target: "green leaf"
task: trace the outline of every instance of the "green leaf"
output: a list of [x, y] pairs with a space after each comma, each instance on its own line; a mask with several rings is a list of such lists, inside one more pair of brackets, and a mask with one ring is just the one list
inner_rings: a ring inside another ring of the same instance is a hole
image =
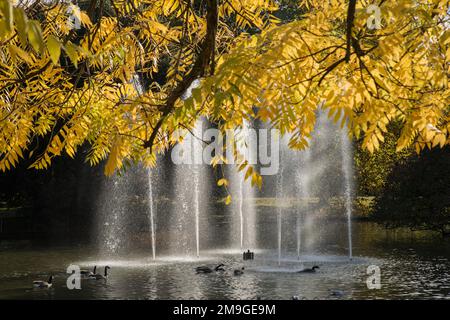
[[61, 53], [61, 44], [57, 38], [51, 35], [50, 35], [47, 40], [47, 47], [51, 58], [53, 63], [56, 64], [58, 64], [60, 55]]
[[229, 83], [230, 87], [229, 92], [236, 95], [240, 98], [241, 98], [242, 100], [243, 96], [240, 90], [239, 89], [234, 83], [230, 82]]
[[219, 109], [222, 105], [224, 100], [227, 98], [227, 94], [219, 91], [215, 94], [214, 105], [215, 109]]
[[193, 97], [191, 97], [187, 99], [184, 102], [184, 104], [187, 110], [193, 110], [195, 106]]
[[196, 88], [192, 89], [192, 97], [194, 98], [195, 102], [199, 104], [200, 106], [202, 103], [202, 90], [199, 88]]

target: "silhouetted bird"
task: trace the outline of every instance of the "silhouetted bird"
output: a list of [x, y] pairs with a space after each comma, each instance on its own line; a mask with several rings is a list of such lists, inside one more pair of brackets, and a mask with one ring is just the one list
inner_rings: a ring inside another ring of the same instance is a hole
[[234, 270], [234, 274], [235, 276], [239, 276], [244, 274], [244, 269], [246, 268], [242, 267], [241, 269], [236, 269]]
[[48, 281], [37, 280], [33, 281], [33, 287], [38, 288], [50, 288], [52, 285], [53, 276], [51, 275], [48, 280]]
[[316, 271], [316, 269], [320, 269], [319, 266], [314, 266], [311, 268], [306, 268], [302, 270], [298, 271], [298, 273], [315, 273]]

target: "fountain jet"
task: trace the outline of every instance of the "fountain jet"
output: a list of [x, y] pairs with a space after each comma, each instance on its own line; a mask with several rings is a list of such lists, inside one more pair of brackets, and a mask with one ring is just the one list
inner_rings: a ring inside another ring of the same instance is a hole
[[172, 160], [176, 161], [175, 172], [175, 182], [174, 194], [175, 200], [172, 207], [169, 220], [169, 236], [170, 240], [168, 244], [170, 253], [200, 257], [201, 243], [200, 239], [202, 224], [202, 215], [207, 202], [208, 197], [205, 188], [206, 175], [204, 173], [202, 140], [204, 120], [200, 119], [196, 123], [192, 131], [187, 133], [183, 140], [176, 146], [178, 149], [172, 151]]
[[341, 130], [341, 141], [342, 163], [342, 168], [344, 175], [344, 187], [345, 205], [345, 209], [347, 217], [348, 250], [349, 258], [351, 261], [353, 257], [352, 240], [352, 185], [351, 181], [352, 173], [352, 166], [351, 162], [352, 148], [349, 138], [347, 135], [345, 130]]
[[155, 225], [155, 221], [153, 193], [153, 181], [152, 173], [150, 169], [148, 169], [148, 196], [149, 208], [150, 230], [151, 234], [152, 256], [154, 261], [156, 258], [156, 246]]
[[[245, 172], [239, 172], [235, 166], [229, 171], [231, 184], [230, 185], [232, 197], [238, 199], [237, 203], [231, 207], [233, 211], [232, 232], [232, 239], [237, 241], [232, 245], [236, 246], [236, 242], [241, 250], [251, 248], [256, 248], [257, 244], [257, 238], [256, 213], [253, 201], [255, 192], [251, 186], [249, 181], [245, 181]], [[249, 129], [250, 125], [248, 121], [244, 121], [241, 129], [234, 130], [234, 138], [238, 153], [250, 161], [254, 155], [254, 149], [256, 138]]]

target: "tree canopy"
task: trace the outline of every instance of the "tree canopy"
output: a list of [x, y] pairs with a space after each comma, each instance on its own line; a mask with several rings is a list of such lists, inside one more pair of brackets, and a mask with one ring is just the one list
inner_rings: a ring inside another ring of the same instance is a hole
[[[63, 154], [73, 157], [81, 145], [90, 145], [85, 159], [94, 165], [107, 158], [106, 173], [111, 174], [128, 160], [153, 164], [157, 154], [165, 151], [178, 141], [177, 129], [192, 129], [198, 117], [206, 117], [224, 130], [241, 126], [244, 120], [256, 118], [271, 123], [273, 127], [292, 134], [290, 146], [297, 149], [306, 148], [314, 127], [317, 109], [325, 109], [333, 119], [348, 128], [349, 135], [363, 139], [363, 146], [370, 152], [377, 150], [382, 142], [391, 122], [399, 123], [402, 129], [397, 142], [398, 151], [414, 145], [416, 151], [450, 144], [449, 86], [450, 32], [447, 0], [358, 1], [284, 0], [87, 0], [75, 2], [66, 1], [0, 0], [0, 171], [6, 171], [17, 165], [21, 158], [32, 159], [32, 168], [46, 169], [54, 158]], [[289, 10], [295, 12], [295, 19], [280, 19]]]
[[407, 227], [413, 230], [431, 230], [440, 232], [444, 236], [450, 236], [450, 190], [448, 183], [450, 176], [450, 148], [446, 147], [442, 150], [426, 150], [419, 156], [415, 155], [408, 158], [400, 164], [395, 166], [387, 178], [386, 186], [376, 199], [375, 209], [372, 218], [390, 228]]

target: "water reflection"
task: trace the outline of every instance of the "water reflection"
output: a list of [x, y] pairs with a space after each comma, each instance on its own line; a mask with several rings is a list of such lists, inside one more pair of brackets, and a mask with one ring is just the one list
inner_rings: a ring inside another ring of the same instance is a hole
[[[293, 296], [310, 299], [450, 299], [450, 245], [441, 239], [422, 234], [412, 234], [408, 232], [387, 232], [374, 225], [366, 223], [356, 223], [354, 227], [355, 237], [354, 247], [355, 259], [349, 263], [345, 251], [345, 236], [341, 242], [327, 244], [324, 236], [323, 251], [301, 257], [302, 262], [298, 262], [296, 254], [284, 256], [279, 267], [276, 250], [257, 251], [255, 261], [242, 261], [240, 252], [208, 251], [206, 258], [162, 257], [153, 262], [150, 253], [135, 252], [117, 259], [98, 259], [95, 249], [83, 248], [58, 248], [6, 249], [0, 252], [0, 299], [212, 299], [289, 299]], [[82, 280], [82, 290], [67, 290], [66, 285], [67, 275], [64, 270], [70, 263], [79, 263], [83, 268], [96, 266], [101, 273], [105, 265], [111, 266], [110, 276], [107, 282]], [[381, 268], [381, 290], [368, 290], [366, 284], [368, 266], [375, 264]], [[55, 275], [54, 286], [48, 290], [31, 290], [31, 282], [36, 279], [46, 279], [50, 273]], [[225, 263], [227, 272], [208, 274], [195, 274], [195, 267], [201, 265], [214, 266], [219, 263]], [[303, 263], [307, 267], [317, 264], [321, 267], [316, 274], [297, 274]], [[243, 276], [233, 276], [233, 269], [246, 265]]]

